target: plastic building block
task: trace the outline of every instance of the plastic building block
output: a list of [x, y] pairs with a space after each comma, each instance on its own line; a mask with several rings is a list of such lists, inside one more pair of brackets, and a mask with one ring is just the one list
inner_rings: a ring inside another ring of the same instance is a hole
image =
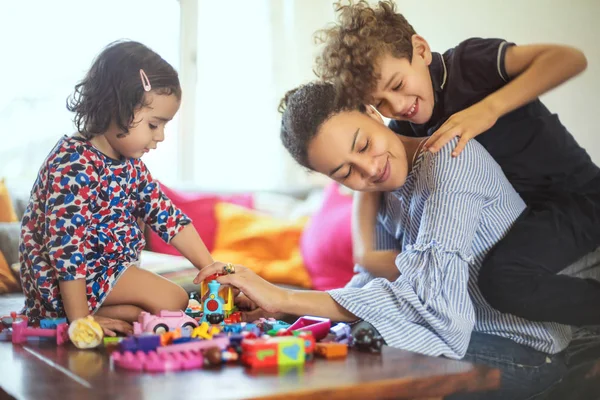
[[7, 328], [8, 328], [12, 327], [12, 323], [17, 320], [23, 320], [27, 322], [28, 322], [28, 320], [27, 316], [23, 315], [19, 315], [15, 312], [11, 312], [9, 316], [4, 316], [0, 318], [0, 320], [2, 327]]
[[313, 316], [302, 316], [287, 329], [289, 331], [303, 330], [312, 332], [313, 335], [316, 341], [320, 341], [322, 339], [326, 337], [329, 332], [331, 325], [331, 321], [326, 318], [317, 317]]
[[39, 325], [40, 323], [40, 328], [49, 329], [55, 329], [57, 325], [61, 324], [62, 323], [67, 323], [67, 322], [66, 318], [48, 318], [40, 320]]
[[219, 290], [221, 285], [215, 280], [213, 280], [208, 283], [208, 288], [209, 292], [208, 295], [204, 301], [203, 308], [203, 317], [202, 315], [201, 323], [207, 322], [213, 324], [222, 324], [224, 320], [224, 310], [225, 300], [219, 294]]
[[329, 343], [316, 343], [315, 348], [315, 354], [321, 357], [330, 359], [331, 358], [342, 358], [347, 356], [348, 350], [348, 345], [340, 343], [331, 342]]
[[305, 360], [304, 340], [301, 338], [290, 336], [284, 337], [276, 337], [265, 339], [244, 339], [242, 342], [242, 362], [247, 365], [253, 368], [260, 367], [282, 366], [304, 364]]
[[168, 353], [186, 351], [198, 351], [206, 349], [212, 347], [217, 347], [221, 349], [224, 349], [228, 347], [230, 343], [229, 338], [223, 337], [210, 340], [200, 340], [192, 341], [185, 343], [174, 344], [167, 346], [160, 347], [157, 349], [157, 353]]
[[18, 319], [13, 321], [12, 326], [12, 344], [21, 344], [27, 342], [28, 337], [46, 337], [55, 338], [57, 345], [61, 345], [69, 341], [68, 330], [68, 324], [60, 324], [54, 329], [31, 328], [27, 326], [27, 321]]
[[[234, 310], [233, 289], [229, 286], [221, 286], [219, 283], [219, 287], [217, 296], [222, 298], [224, 301], [222, 308], [224, 316], [229, 316]], [[208, 285], [213, 281], [217, 283], [215, 279], [223, 274], [213, 274], [205, 279], [201, 284], [200, 289], [200, 298], [205, 299], [209, 294], [209, 289]], [[202, 311], [206, 312], [205, 306]]]
[[182, 311], [166, 311], [162, 310], [157, 316], [146, 312], [141, 312], [138, 318], [138, 321], [133, 323], [134, 334], [140, 334], [146, 332], [159, 334], [172, 331], [178, 328], [185, 328], [192, 329], [199, 325], [194, 318], [188, 316]]
[[314, 337], [310, 331], [295, 331], [293, 332], [294, 336], [301, 338], [305, 341], [305, 353], [308, 359], [312, 359], [313, 354], [314, 352], [316, 341]]
[[191, 336], [193, 338], [212, 339], [214, 335], [219, 334], [220, 330], [218, 327], [210, 325], [208, 322], [203, 322], [192, 331]]
[[347, 324], [343, 323], [339, 323], [330, 328], [330, 333], [334, 334], [334, 341], [339, 343], [343, 343], [351, 346], [352, 342], [351, 327]]
[[114, 365], [119, 368], [135, 371], [160, 372], [198, 369], [202, 367], [204, 361], [202, 354], [198, 351], [194, 351], [186, 350], [186, 351], [163, 353], [158, 353], [154, 351], [147, 353], [141, 351], [135, 352], [112, 352], [111, 359]]

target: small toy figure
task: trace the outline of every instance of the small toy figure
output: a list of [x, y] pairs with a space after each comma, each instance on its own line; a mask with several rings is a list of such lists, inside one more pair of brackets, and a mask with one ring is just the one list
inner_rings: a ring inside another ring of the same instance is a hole
[[220, 330], [217, 326], [212, 326], [207, 322], [203, 322], [191, 332], [191, 337], [193, 338], [212, 339], [214, 335], [219, 334]]
[[353, 334], [353, 345], [359, 350], [363, 351], [380, 352], [384, 342], [383, 338], [372, 329], [370, 328], [361, 328], [356, 330]]
[[204, 350], [203, 353], [204, 358], [205, 362], [208, 366], [218, 366], [222, 364], [223, 363], [222, 350], [218, 347], [211, 347]]
[[203, 310], [203, 315], [201, 323], [208, 322], [211, 324], [223, 324], [224, 320], [224, 312], [223, 307], [225, 302], [223, 298], [219, 295], [220, 283], [215, 280], [213, 280], [208, 283], [208, 287], [209, 291], [208, 296], [204, 301]]
[[201, 317], [202, 311], [202, 306], [200, 302], [195, 298], [193, 294], [191, 294], [190, 297], [187, 308], [186, 308], [185, 312], [189, 317], [194, 318], [196, 319]]
[[96, 322], [92, 316], [87, 316], [87, 317], [78, 319], [74, 321], [69, 325], [68, 332], [70, 340], [78, 349], [89, 349], [98, 347], [102, 342], [104, 336], [102, 327]]
[[[222, 298], [224, 302], [222, 306], [222, 312], [224, 315], [224, 317], [228, 317], [234, 310], [233, 289], [229, 286], [220, 286], [218, 290], [218, 296]], [[217, 277], [224, 274], [213, 274], [205, 279], [200, 286], [200, 296], [201, 300], [205, 300], [210, 294], [209, 286], [210, 282], [215, 281]], [[203, 311], [206, 313], [206, 309], [204, 307]]]
[[182, 311], [166, 311], [162, 310], [158, 316], [145, 312], [141, 312], [138, 318], [138, 322], [133, 322], [134, 334], [140, 334], [144, 332], [149, 332], [159, 334], [168, 332], [178, 328], [190, 329], [190, 330], [198, 326], [198, 322], [195, 319], [188, 316]]

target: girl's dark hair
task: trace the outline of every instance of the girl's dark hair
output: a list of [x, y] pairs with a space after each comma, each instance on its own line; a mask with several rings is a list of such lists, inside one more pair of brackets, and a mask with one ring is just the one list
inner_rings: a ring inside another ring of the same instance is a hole
[[279, 112], [283, 113], [280, 135], [283, 144], [293, 158], [301, 165], [309, 169], [314, 169], [309, 165], [308, 156], [308, 146], [324, 122], [333, 116], [343, 111], [359, 110], [364, 112], [364, 106], [354, 106], [341, 98], [333, 84], [326, 82], [312, 82], [298, 87], [287, 92], [279, 104]]
[[130, 128], [134, 123], [134, 112], [140, 107], [147, 106], [143, 84], [140, 75], [140, 69], [143, 69], [151, 85], [152, 92], [167, 95], [174, 94], [179, 100], [181, 96], [181, 89], [178, 75], [174, 68], [159, 55], [143, 44], [132, 41], [117, 41], [110, 44], [97, 56], [85, 77], [75, 87], [74, 92], [67, 100], [67, 109], [75, 113], [74, 122], [79, 132], [88, 139], [106, 132], [113, 120], [123, 133], [128, 133]]

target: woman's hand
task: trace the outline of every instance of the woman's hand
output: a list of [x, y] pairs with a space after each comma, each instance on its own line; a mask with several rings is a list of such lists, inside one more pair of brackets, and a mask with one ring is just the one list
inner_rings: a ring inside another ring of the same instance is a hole
[[[216, 279], [219, 283], [232, 286], [238, 289], [257, 307], [268, 313], [274, 313], [280, 311], [286, 303], [288, 291], [284, 289], [276, 286], [268, 282], [249, 269], [241, 265], [234, 265], [235, 273], [219, 276]], [[215, 263], [202, 269], [195, 279], [195, 283], [201, 282], [208, 277], [217, 273], [221, 274], [224, 272], [223, 267]], [[248, 304], [247, 300], [244, 300]]]
[[113, 337], [116, 336], [117, 332], [122, 333], [128, 335], [133, 334], [133, 328], [131, 324], [127, 322], [121, 320], [115, 319], [94, 315], [94, 320], [101, 326], [103, 330], [105, 335]]

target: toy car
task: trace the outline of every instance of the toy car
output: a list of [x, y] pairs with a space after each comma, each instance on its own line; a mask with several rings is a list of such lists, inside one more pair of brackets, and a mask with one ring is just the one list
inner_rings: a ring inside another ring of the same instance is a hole
[[134, 334], [140, 334], [146, 332], [150, 332], [158, 334], [162, 334], [179, 328], [188, 329], [193, 329], [199, 325], [194, 318], [188, 316], [182, 311], [166, 311], [162, 310], [157, 316], [146, 312], [141, 312], [138, 318], [138, 322], [133, 322]]

